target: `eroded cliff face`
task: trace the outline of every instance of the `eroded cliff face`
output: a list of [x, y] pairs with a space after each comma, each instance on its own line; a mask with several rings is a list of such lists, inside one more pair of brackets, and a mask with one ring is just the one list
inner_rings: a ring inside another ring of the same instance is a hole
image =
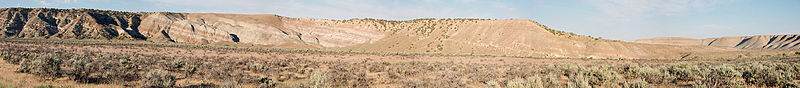
[[374, 42], [339, 48], [334, 48], [341, 50], [375, 51], [394, 52], [412, 52], [433, 53], [456, 54], [480, 54], [503, 55], [533, 56], [552, 57], [577, 57], [600, 58], [679, 58], [687, 53], [692, 53], [696, 55], [700, 53], [727, 51], [736, 51], [740, 49], [728, 48], [689, 46], [672, 46], [648, 44], [644, 44], [596, 38], [558, 31], [550, 29], [533, 21], [516, 19], [508, 20], [455, 19], [422, 19], [406, 21], [391, 21], [368, 19], [354, 20], [342, 21], [348, 23], [364, 25], [375, 28], [384, 32], [387, 36], [379, 40]]
[[709, 46], [732, 47], [744, 49], [787, 49], [789, 50], [800, 49], [800, 35], [796, 34], [791, 35], [767, 35], [745, 36], [726, 37], [716, 38], [700, 39], [678, 38], [659, 38], [643, 39], [637, 40], [634, 42], [645, 43], [657, 44], [678, 45], [701, 46]]
[[[171, 13], [167, 12], [139, 13], [76, 9], [6, 8], [0, 10], [0, 37], [7, 38], [69, 39], [129, 40], [163, 42], [174, 42], [196, 44], [221, 44], [254, 45], [278, 48], [301, 48], [352, 51], [385, 52], [437, 53], [450, 54], [480, 54], [553, 57], [634, 58], [678, 58], [687, 53], [710, 53], [730, 51], [739, 51], [739, 49], [731, 48], [692, 46], [674, 46], [636, 43], [601, 39], [584, 36], [553, 30], [535, 22], [528, 20], [439, 19], [422, 19], [403, 21], [394, 21], [371, 19], [331, 20], [300, 18], [290, 18], [273, 15], [254, 15], [199, 13]], [[786, 40], [797, 39], [793, 37]]]
[[0, 9], [0, 36], [7, 38], [45, 38], [68, 39], [113, 39], [136, 40], [146, 40], [148, 37], [138, 33], [138, 28], [141, 14], [118, 12], [87, 10], [82, 9], [72, 10], [46, 9], [9, 8]]
[[[753, 36], [731, 37], [727, 37], [712, 39], [710, 39], [704, 40], [709, 42], [708, 44], [711, 46], [726, 46], [747, 49], [800, 49], [800, 41], [797, 40], [800, 39], [800, 35], [759, 35], [757, 36]], [[733, 42], [721, 42], [726, 40], [729, 41], [733, 40], [731, 41]]]
[[288, 18], [272, 15], [247, 15], [225, 14], [197, 14], [161, 12], [149, 13], [138, 13], [77, 9], [68, 10], [60, 9], [30, 8], [6, 8], [1, 10], [0, 26], [3, 38], [78, 39], [102, 39], [125, 40], [141, 40], [163, 42], [176, 42], [196, 44], [204, 44], [221, 43], [225, 44], [238, 43], [291, 48], [321, 48], [349, 46], [379, 40], [385, 35], [381, 32], [361, 25], [334, 23], [338, 21]]

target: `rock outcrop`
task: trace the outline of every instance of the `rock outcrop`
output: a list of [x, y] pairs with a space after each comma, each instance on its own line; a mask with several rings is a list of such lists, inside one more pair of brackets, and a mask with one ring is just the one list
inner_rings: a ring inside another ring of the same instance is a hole
[[791, 35], [766, 35], [746, 36], [724, 37], [718, 38], [698, 39], [682, 38], [670, 37], [660, 38], [642, 39], [634, 41], [640, 43], [661, 44], [672, 45], [695, 46], [711, 46], [728, 47], [732, 47], [744, 49], [787, 49], [791, 50], [796, 49], [800, 49], [800, 34], [795, 34]]
[[114, 39], [137, 40], [146, 40], [148, 37], [141, 34], [138, 29], [141, 14], [129, 13], [122, 12], [102, 11], [81, 9], [71, 10], [49, 9], [38, 9], [16, 8], [6, 8], [4, 9], [0, 9], [0, 26], [1, 32], [0, 36], [7, 38], [47, 38], [70, 39]]
[[[274, 15], [253, 15], [231, 14], [196, 13], [144, 12], [139, 13], [78, 9], [11, 8], [0, 9], [0, 37], [9, 38], [68, 39], [131, 40], [137, 41], [174, 42], [196, 44], [230, 44], [237, 45], [241, 44], [280, 48], [298, 48], [355, 51], [362, 51], [461, 54], [481, 54], [554, 57], [641, 58], [678, 58], [687, 53], [708, 53], [730, 51], [738, 51], [741, 49], [729, 48], [692, 46], [674, 46], [637, 43], [613, 40], [608, 40], [584, 36], [553, 30], [535, 22], [528, 20], [444, 19], [421, 19], [402, 21], [395, 21], [372, 19], [330, 20], [303, 18], [291, 18]], [[755, 47], [762, 42], [745, 43], [735, 45], [753, 45], [745, 48]], [[725, 45], [724, 40], [715, 41], [712, 45]], [[797, 37], [774, 38], [774, 40], [791, 40]], [[791, 45], [771, 45], [770, 47], [796, 47]]]
[[0, 28], [3, 33], [0, 37], [9, 38], [44, 38], [67, 39], [103, 39], [126, 40], [139, 40], [167, 42], [165, 41], [198, 44], [221, 43], [242, 43], [280, 47], [307, 48], [341, 47], [364, 43], [382, 38], [383, 34], [377, 30], [354, 24], [333, 24], [337, 21], [287, 18], [274, 15], [247, 15], [225, 14], [196, 14], [163, 12], [147, 13], [139, 13], [93, 10], [83, 9], [73, 9], [69, 10], [61, 9], [33, 8], [5, 8], [0, 10]]

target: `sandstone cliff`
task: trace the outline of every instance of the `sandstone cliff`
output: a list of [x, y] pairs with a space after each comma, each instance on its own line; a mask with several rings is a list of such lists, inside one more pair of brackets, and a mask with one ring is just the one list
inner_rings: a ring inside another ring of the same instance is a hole
[[642, 39], [634, 41], [640, 43], [661, 44], [672, 45], [697, 46], [709, 46], [732, 47], [744, 49], [787, 49], [791, 50], [796, 49], [800, 49], [800, 34], [794, 34], [792, 35], [767, 35], [745, 36], [726, 37], [716, 38], [700, 39], [678, 38], [672, 37], [660, 38]]
[[8, 8], [0, 9], [0, 27], [3, 33], [0, 36], [8, 38], [51, 38], [74, 39], [132, 39], [145, 40], [148, 38], [137, 32], [140, 21], [141, 14], [119, 12], [103, 11], [79, 9], [73, 10], [45, 9]]
[[422, 19], [402, 21], [395, 21], [372, 19], [330, 20], [302, 18], [290, 18], [273, 15], [252, 15], [230, 14], [196, 13], [171, 13], [167, 12], [139, 13], [78, 9], [9, 8], [0, 9], [0, 37], [7, 38], [69, 39], [124, 40], [163, 42], [172, 42], [196, 44], [231, 44], [235, 45], [246, 44], [279, 48], [301, 48], [352, 51], [406, 52], [423, 53], [468, 54], [485, 54], [554, 57], [598, 57], [602, 58], [611, 57], [640, 58], [678, 58], [688, 53], [711, 53], [742, 50], [733, 48], [693, 46], [674, 46], [650, 44], [645, 44], [595, 38], [553, 30], [530, 20], [438, 19]]

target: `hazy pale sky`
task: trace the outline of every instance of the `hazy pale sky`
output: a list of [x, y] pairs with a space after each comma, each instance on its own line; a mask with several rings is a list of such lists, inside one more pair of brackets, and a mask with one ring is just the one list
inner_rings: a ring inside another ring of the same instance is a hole
[[86, 8], [110, 10], [140, 12], [158, 12], [163, 11], [197, 13], [269, 14], [275, 14], [296, 18], [303, 17], [329, 19], [373, 18], [395, 20], [407, 20], [419, 18], [479, 18], [502, 19], [528, 19], [536, 21], [555, 29], [573, 33], [610, 39], [631, 41], [637, 39], [657, 37], [672, 37], [705, 38], [728, 36], [763, 35], [784, 34], [800, 34], [800, 0], [1, 0], [0, 7], [36, 7], [59, 8]]

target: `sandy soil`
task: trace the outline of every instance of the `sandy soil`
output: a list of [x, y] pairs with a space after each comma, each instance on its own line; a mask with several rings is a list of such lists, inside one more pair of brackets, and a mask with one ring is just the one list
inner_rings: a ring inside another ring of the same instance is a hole
[[[384, 54], [366, 53], [330, 52], [323, 52], [311, 51], [303, 52], [288, 50], [261, 51], [255, 50], [226, 49], [212, 48], [197, 48], [177, 46], [143, 45], [111, 44], [63, 44], [32, 42], [10, 42], [0, 42], [3, 49], [18, 48], [33, 50], [38, 49], [59, 49], [63, 50], [105, 53], [116, 53], [126, 55], [146, 55], [163, 56], [186, 57], [218, 57], [237, 58], [276, 59], [302, 59], [317, 62], [326, 62], [375, 63], [406, 63], [410, 62], [431, 63], [447, 63], [494, 66], [516, 66], [528, 66], [539, 67], [558, 64], [599, 65], [649, 64], [654, 65], [685, 63], [742, 63], [765, 62], [772, 62], [797, 63], [798, 59], [689, 59], [597, 59], [575, 58], [533, 58], [515, 57], [458, 55], [454, 56], [441, 56], [437, 54], [410, 54], [388, 55]], [[6, 63], [1, 63], [0, 68], [1, 77], [0, 83], [7, 86], [24, 87], [29, 87], [45, 85], [72, 87], [123, 87], [122, 85], [116, 84], [86, 84], [76, 83], [65, 78], [57, 79], [41, 79], [34, 75], [13, 72], [18, 66]], [[201, 85], [204, 83], [222, 83], [215, 81], [207, 81], [200, 79], [191, 78], [189, 79], [179, 79], [175, 85], [184, 87]], [[384, 77], [389, 73], [383, 72], [366, 72], [366, 76], [375, 80], [391, 82], [390, 80]], [[378, 84], [371, 87], [400, 87], [399, 84]], [[470, 82], [467, 87], [479, 87], [483, 85], [481, 82]], [[418, 78], [410, 78], [406, 80], [425, 80], [425, 76]], [[290, 83], [297, 80], [290, 80], [283, 83]], [[244, 85], [241, 87], [254, 86], [252, 85]], [[434, 72], [438, 74], [445, 74], [447, 73]], [[182, 77], [182, 75], [177, 75], [177, 77]], [[300, 74], [302, 77], [307, 75]]]
[[749, 60], [727, 61], [715, 61], [693, 60], [659, 59], [598, 59], [576, 58], [536, 58], [514, 57], [490, 56], [439, 56], [435, 54], [409, 55], [387, 55], [375, 54], [349, 53], [345, 52], [339, 53], [313, 52], [315, 51], [305, 52], [281, 51], [257, 51], [235, 50], [219, 50], [200, 48], [172, 47], [135, 46], [113, 45], [82, 45], [60, 44], [46, 44], [3, 42], [0, 44], [23, 47], [35, 47], [52, 48], [79, 51], [92, 51], [108, 53], [136, 54], [174, 56], [187, 56], [202, 57], [206, 56], [235, 57], [275, 58], [314, 58], [319, 61], [359, 61], [382, 62], [407, 62], [411, 61], [430, 62], [443, 62], [466, 63], [489, 64], [499, 64], [506, 65], [525, 64], [529, 65], [534, 64], [539, 64], [544, 65], [556, 63], [592, 64], [602, 63], [607, 64], [645, 63], [658, 64], [686, 63], [701, 62], [714, 62], [725, 63], [748, 62], [754, 62]]

